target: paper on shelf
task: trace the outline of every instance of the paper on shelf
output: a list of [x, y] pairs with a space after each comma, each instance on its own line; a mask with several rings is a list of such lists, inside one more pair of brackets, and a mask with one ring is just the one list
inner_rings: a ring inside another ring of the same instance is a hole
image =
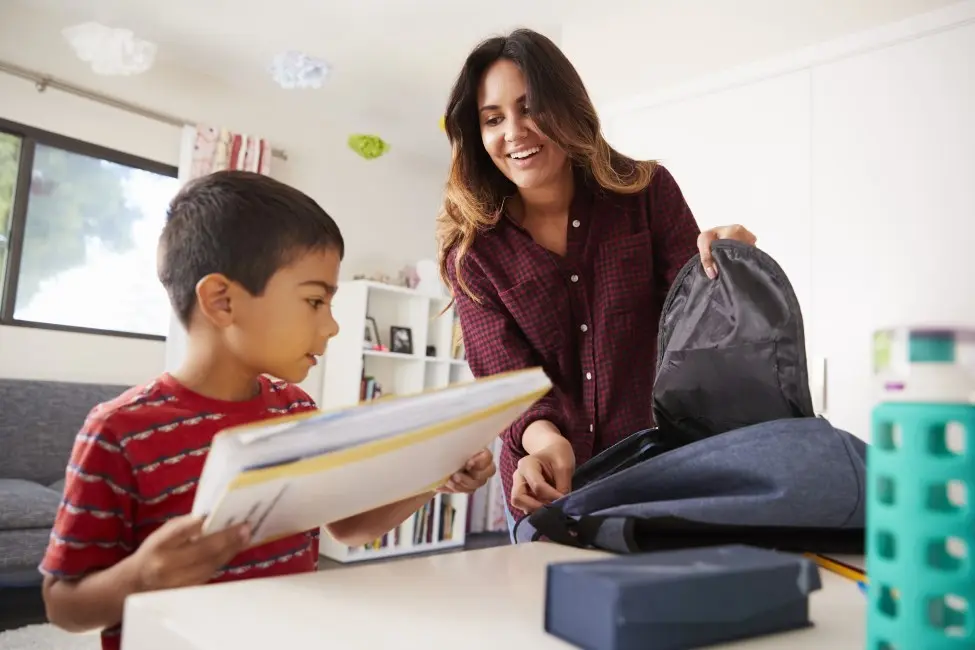
[[215, 531], [247, 520], [251, 524], [253, 544], [303, 530], [307, 530], [433, 489], [464, 465], [552, 387], [543, 370], [535, 368], [496, 376], [415, 395], [388, 397], [347, 408], [288, 416], [223, 431], [214, 438], [197, 491], [192, 513], [206, 517], [205, 532]]

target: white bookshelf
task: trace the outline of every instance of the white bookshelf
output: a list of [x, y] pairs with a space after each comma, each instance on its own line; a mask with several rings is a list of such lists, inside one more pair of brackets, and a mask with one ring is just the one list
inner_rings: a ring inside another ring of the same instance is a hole
[[[363, 401], [363, 376], [380, 386], [383, 396], [412, 394], [473, 380], [465, 360], [452, 358], [455, 315], [452, 308], [441, 314], [450, 302], [447, 295], [432, 296], [404, 287], [369, 281], [357, 280], [343, 283], [332, 304], [332, 310], [341, 330], [329, 343], [324, 362], [324, 374], [319, 404], [325, 409], [353, 405]], [[351, 548], [337, 543], [322, 529], [320, 554], [341, 562], [352, 562], [459, 547], [465, 543], [468, 503], [468, 495], [439, 495], [396, 530], [371, 545]], [[390, 337], [393, 326], [410, 328], [412, 340], [412, 352], [392, 352]], [[367, 349], [364, 344], [368, 316], [374, 319], [381, 343], [387, 350]], [[434, 346], [436, 355], [427, 357], [427, 346]]]
[[396, 529], [369, 545], [350, 547], [337, 543], [323, 528], [320, 541], [320, 554], [339, 562], [348, 563], [463, 547], [465, 542], [468, 501], [467, 495], [447, 494], [437, 494], [434, 498]]

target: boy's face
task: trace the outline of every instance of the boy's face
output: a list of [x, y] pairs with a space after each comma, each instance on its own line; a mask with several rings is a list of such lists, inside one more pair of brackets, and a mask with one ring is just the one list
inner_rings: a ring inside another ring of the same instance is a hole
[[272, 375], [289, 382], [298, 383], [304, 379], [326, 349], [328, 340], [338, 334], [339, 326], [332, 316], [331, 303], [338, 285], [340, 258], [337, 251], [329, 249], [303, 254], [288, 266], [281, 269], [271, 277], [262, 296], [252, 296], [241, 288], [234, 292], [232, 322], [224, 330], [225, 340], [230, 351], [251, 370]]

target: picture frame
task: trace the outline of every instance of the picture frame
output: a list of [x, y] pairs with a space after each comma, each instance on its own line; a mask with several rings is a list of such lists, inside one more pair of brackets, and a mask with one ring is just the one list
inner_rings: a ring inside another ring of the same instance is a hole
[[367, 316], [364, 331], [363, 348], [373, 350], [382, 349], [382, 345], [380, 336], [378, 326], [374, 318]]
[[406, 354], [413, 354], [412, 332], [410, 328], [404, 327], [392, 326], [390, 329], [390, 351], [395, 353]]

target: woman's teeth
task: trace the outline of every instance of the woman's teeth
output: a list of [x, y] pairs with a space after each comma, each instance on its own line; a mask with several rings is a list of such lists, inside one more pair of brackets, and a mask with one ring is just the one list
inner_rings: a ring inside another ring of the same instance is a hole
[[542, 147], [538, 146], [532, 148], [508, 154], [510, 158], [517, 160], [521, 160], [532, 156], [540, 151]]

